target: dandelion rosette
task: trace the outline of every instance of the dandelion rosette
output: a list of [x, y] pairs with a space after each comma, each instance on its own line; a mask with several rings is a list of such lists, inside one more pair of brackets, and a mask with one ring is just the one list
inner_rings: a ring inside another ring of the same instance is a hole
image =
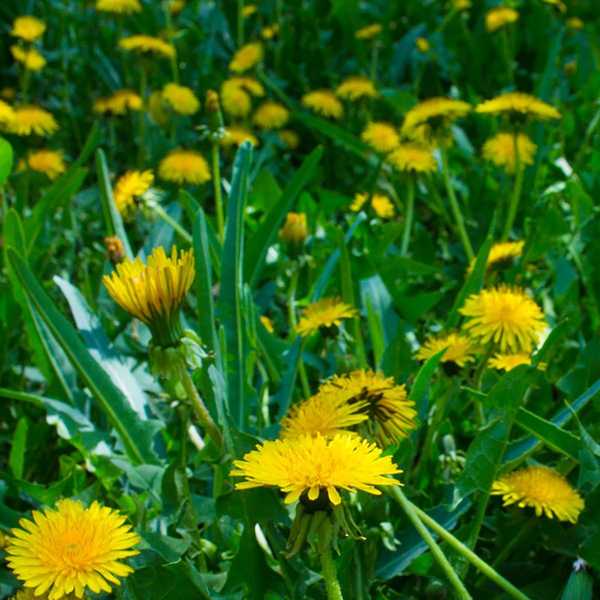
[[416, 354], [416, 358], [420, 360], [427, 360], [443, 350], [445, 350], [440, 361], [453, 363], [463, 368], [467, 363], [474, 361], [478, 349], [468, 337], [455, 332], [428, 337]]
[[78, 598], [83, 598], [86, 588], [95, 593], [104, 592], [110, 593], [113, 585], [120, 585], [119, 577], [127, 577], [134, 570], [122, 561], [139, 553], [134, 548], [140, 541], [138, 537], [125, 522], [126, 518], [114, 510], [94, 502], [88, 509], [77, 500], [65, 499], [59, 501], [54, 509], [33, 512], [33, 520], [21, 519], [18, 528], [13, 529], [6, 551], [8, 564], [18, 579], [24, 582], [25, 588], [34, 588], [36, 597], [48, 593], [48, 600], [59, 600], [72, 593]]
[[342, 118], [344, 111], [343, 106], [336, 96], [331, 90], [322, 89], [310, 92], [304, 95], [301, 100], [302, 104], [316, 113], [325, 117], [331, 118], [336, 120]]
[[509, 92], [480, 103], [475, 109], [480, 114], [500, 114], [514, 115], [542, 120], [557, 119], [561, 117], [560, 112], [553, 106], [535, 97], [525, 93], [519, 92]]
[[158, 172], [161, 179], [175, 183], [180, 185], [186, 183], [197, 185], [205, 183], [211, 179], [211, 173], [206, 159], [199, 153], [194, 151], [181, 149], [177, 149], [172, 151], [160, 161]]
[[339, 326], [343, 320], [357, 316], [358, 312], [356, 309], [336, 298], [325, 298], [311, 304], [305, 308], [296, 329], [300, 336], [305, 337], [317, 332], [322, 328], [328, 329]]
[[145, 194], [153, 184], [154, 176], [151, 170], [140, 171], [136, 170], [127, 172], [118, 179], [113, 191], [114, 198], [117, 208], [121, 214], [126, 214], [135, 206], [136, 200]]

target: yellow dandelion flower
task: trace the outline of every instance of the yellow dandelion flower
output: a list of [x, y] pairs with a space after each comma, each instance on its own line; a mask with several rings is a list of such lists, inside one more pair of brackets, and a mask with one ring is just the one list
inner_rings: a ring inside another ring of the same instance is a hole
[[226, 128], [224, 137], [220, 141], [221, 145], [225, 147], [234, 146], [240, 146], [245, 141], [249, 141], [254, 146], [258, 146], [259, 144], [258, 138], [249, 130], [247, 128], [237, 125], [231, 125]]
[[394, 204], [392, 202], [389, 197], [383, 194], [375, 193], [372, 197], [371, 201], [371, 205], [376, 215], [382, 219], [390, 219], [394, 216], [395, 212]]
[[200, 103], [194, 93], [190, 88], [173, 83], [166, 84], [162, 91], [162, 97], [166, 102], [176, 113], [184, 115], [193, 115], [200, 109]]
[[317, 332], [321, 328], [330, 328], [339, 326], [343, 320], [354, 317], [358, 315], [358, 311], [354, 308], [336, 298], [325, 298], [311, 304], [306, 307], [298, 324], [296, 330], [300, 336], [305, 337]]
[[253, 122], [257, 127], [268, 130], [281, 128], [286, 125], [289, 119], [289, 111], [281, 104], [271, 101], [265, 101], [258, 107], [253, 116]]
[[416, 143], [402, 143], [387, 156], [386, 160], [396, 169], [401, 172], [425, 173], [437, 170], [437, 164], [432, 149], [424, 145]]
[[458, 119], [467, 115], [471, 110], [471, 105], [464, 101], [441, 97], [435, 97], [423, 101], [415, 106], [406, 113], [402, 128], [402, 132], [410, 138], [421, 125], [435, 125], [439, 123], [447, 125]]
[[8, 565], [18, 579], [24, 582], [25, 587], [34, 589], [37, 597], [48, 592], [48, 600], [59, 600], [71, 593], [81, 599], [88, 588], [92, 593], [111, 592], [112, 584], [120, 585], [119, 577], [126, 577], [134, 570], [122, 561], [139, 553], [134, 548], [140, 540], [119, 512], [94, 502], [87, 508], [77, 500], [63, 499], [56, 503], [56, 508], [33, 512], [33, 520], [21, 519], [19, 523], [20, 527], [12, 530], [12, 536], [6, 549]]
[[109, 258], [112, 263], [115, 264], [122, 262], [125, 258], [125, 250], [124, 245], [121, 239], [116, 236], [106, 236], [103, 241]]
[[14, 20], [11, 35], [28, 42], [33, 42], [43, 35], [46, 29], [46, 24], [42, 21], [32, 16], [27, 15], [18, 17]]
[[181, 325], [179, 319], [179, 310], [185, 296], [192, 285], [195, 275], [194, 256], [191, 250], [178, 252], [174, 246], [169, 257], [162, 246], [154, 249], [145, 264], [138, 256], [135, 260], [127, 259], [117, 265], [115, 271], [103, 277], [103, 283], [114, 301], [130, 314], [147, 324], [151, 330], [154, 342], [160, 346], [166, 347], [178, 342], [181, 336]]
[[559, 119], [561, 115], [557, 109], [550, 105], [528, 94], [520, 92], [509, 92], [483, 102], [476, 107], [476, 112], [484, 114], [507, 114], [515, 113], [520, 116], [525, 117], [529, 117], [542, 120], [551, 119]]
[[254, 4], [248, 4], [243, 7], [242, 12], [242, 16], [245, 18], [250, 16], [256, 13], [258, 9], [256, 5]]
[[354, 491], [359, 490], [376, 495], [382, 493], [374, 486], [388, 486], [399, 485], [398, 481], [390, 477], [401, 472], [392, 461], [391, 456], [382, 456], [381, 451], [377, 446], [350, 434], [339, 434], [329, 439], [321, 436], [302, 436], [290, 439], [264, 442], [254, 450], [246, 454], [242, 460], [233, 461], [235, 468], [231, 471], [231, 475], [244, 477], [245, 481], [236, 484], [236, 489], [247, 489], [266, 486], [278, 487], [286, 494], [285, 502], [289, 504], [303, 498], [313, 501], [318, 499], [321, 493], [326, 494], [331, 504], [338, 506], [341, 502], [340, 490]]
[[547, 4], [557, 8], [558, 11], [562, 13], [566, 12], [567, 8], [565, 4], [562, 0], [543, 0], [543, 2]]
[[509, 24], [516, 22], [519, 18], [519, 13], [515, 10], [509, 7], [498, 7], [490, 10], [486, 13], [485, 20], [486, 28], [488, 32], [493, 32]]
[[368, 200], [369, 194], [365, 193], [356, 193], [352, 202], [349, 208], [352, 212], [357, 212], [361, 210], [367, 200]]
[[369, 78], [362, 76], [352, 76], [345, 79], [336, 89], [336, 94], [341, 98], [350, 101], [356, 101], [365, 98], [374, 98], [378, 96], [378, 93], [373, 82]]
[[176, 54], [175, 46], [159, 38], [145, 35], [133, 35], [119, 40], [119, 47], [123, 50], [129, 52], [133, 52], [141, 54], [155, 54], [153, 55], [169, 58], [174, 58]]
[[286, 217], [286, 220], [279, 232], [280, 239], [291, 244], [302, 244], [308, 235], [308, 230], [306, 214], [302, 213], [289, 212]]
[[27, 157], [27, 165], [31, 170], [45, 174], [49, 179], [54, 180], [67, 170], [62, 152], [48, 149], [41, 149], [30, 152]]
[[273, 333], [274, 329], [273, 324], [270, 318], [264, 315], [263, 315], [259, 317], [261, 323], [269, 333]]
[[580, 514], [584, 508], [584, 502], [579, 494], [562, 475], [552, 469], [541, 466], [530, 466], [503, 476], [493, 483], [491, 495], [502, 495], [504, 507], [516, 503], [519, 508], [531, 507], [535, 509], [535, 514], [539, 517], [543, 515], [549, 518], [556, 518], [561, 521], [576, 523]]
[[471, 0], [452, 0], [452, 6], [455, 10], [459, 11], [463, 11], [467, 10], [472, 7], [471, 6]]
[[283, 144], [292, 150], [296, 149], [300, 145], [300, 140], [299, 136], [295, 131], [288, 129], [284, 129], [279, 132], [279, 137]]
[[381, 24], [375, 23], [361, 28], [355, 32], [355, 39], [365, 40], [372, 39], [376, 37], [381, 33], [382, 29]]
[[163, 126], [168, 123], [170, 116], [165, 104], [162, 93], [162, 91], [156, 90], [150, 94], [148, 101], [148, 112], [152, 119], [159, 125]]
[[504, 168], [507, 173], [513, 174], [516, 170], [517, 150], [521, 169], [534, 163], [534, 157], [537, 147], [526, 134], [522, 133], [515, 134], [511, 133], [502, 132], [489, 139], [485, 142], [482, 151], [483, 157], [498, 166]]
[[186, 5], [186, 4], [185, 0], [170, 0], [168, 6], [170, 13], [174, 15], [179, 14], [183, 9]]
[[170, 181], [181, 185], [185, 183], [200, 185], [210, 180], [211, 176], [210, 170], [207, 162], [201, 154], [193, 151], [181, 149], [177, 149], [170, 152], [167, 156], [163, 158], [159, 165], [159, 174], [160, 178], [166, 181]]
[[[524, 241], [520, 241], [495, 243], [491, 248], [487, 260], [486, 267], [490, 268], [495, 266], [504, 264], [512, 260], [521, 256], [524, 248]], [[475, 259], [473, 259], [470, 264], [467, 272], [470, 273], [475, 265]]]
[[58, 124], [51, 113], [35, 105], [24, 105], [14, 109], [14, 117], [8, 124], [8, 131], [19, 136], [25, 136], [33, 134], [41, 136], [50, 136], [59, 129]]
[[512, 288], [502, 285], [494, 288], [486, 289], [469, 297], [459, 312], [469, 319], [463, 326], [469, 336], [475, 339], [482, 345], [492, 343], [499, 346], [501, 352], [509, 351], [513, 352], [530, 351], [538, 343], [540, 335], [546, 327], [543, 313], [537, 304], [521, 289], [516, 287]]
[[129, 171], [120, 177], [116, 183], [113, 190], [114, 199], [118, 210], [122, 214], [126, 214], [135, 204], [136, 200], [148, 191], [154, 180], [154, 175], [150, 169], [145, 171]]
[[143, 105], [141, 96], [135, 91], [127, 89], [118, 90], [111, 96], [97, 99], [94, 104], [94, 111], [100, 114], [105, 114], [109, 113], [120, 116], [125, 114], [129, 111], [138, 111], [142, 109]]
[[271, 40], [279, 34], [280, 28], [279, 24], [275, 24], [270, 25], [266, 26], [261, 30], [261, 37], [265, 40]]
[[400, 143], [400, 139], [396, 128], [391, 124], [384, 122], [369, 122], [361, 134], [362, 141], [369, 145], [374, 151], [384, 154], [388, 153], [395, 149]]
[[96, 10], [102, 12], [106, 12], [118, 14], [133, 14], [141, 11], [142, 7], [139, 0], [96, 0]]
[[236, 52], [229, 64], [229, 69], [236, 73], [242, 73], [251, 69], [264, 59], [264, 50], [262, 44], [259, 42], [254, 42], [245, 45]]
[[568, 19], [566, 23], [568, 28], [574, 30], [582, 30], [584, 27], [584, 23], [582, 19], [578, 17], [572, 17]]
[[488, 361], [489, 366], [498, 370], [509, 371], [521, 365], [531, 365], [531, 357], [528, 353], [502, 354], [498, 353]]
[[233, 77], [223, 82], [221, 89], [221, 99], [223, 108], [226, 113], [234, 117], [245, 118], [250, 113], [252, 104], [252, 96], [256, 97], [260, 97], [264, 96], [264, 88], [256, 79], [249, 77]]
[[474, 361], [477, 350], [476, 346], [472, 342], [468, 337], [452, 331], [451, 333], [428, 337], [416, 354], [417, 360], [427, 360], [441, 351], [445, 349], [441, 362], [453, 362], [460, 367], [464, 367], [468, 363]]
[[0, 99], [0, 125], [7, 127], [15, 120], [15, 110], [7, 103]]
[[[31, 588], [24, 587], [16, 592], [13, 596], [10, 597], [10, 600], [49, 600], [48, 592], [39, 596], [35, 594], [35, 590]], [[61, 600], [75, 600], [76, 598], [75, 594], [71, 593], [64, 596], [62, 596]]]
[[430, 48], [430, 44], [428, 40], [426, 38], [422, 37], [418, 37], [415, 43], [417, 48], [421, 53], [425, 53], [429, 52]]
[[341, 103], [332, 91], [323, 89], [310, 92], [304, 95], [301, 101], [303, 105], [318, 114], [335, 119], [339, 119], [343, 117], [344, 108]]
[[43, 69], [46, 64], [46, 60], [40, 52], [33, 47], [26, 49], [14, 44], [10, 49], [14, 59], [23, 65], [27, 70], [36, 71]]

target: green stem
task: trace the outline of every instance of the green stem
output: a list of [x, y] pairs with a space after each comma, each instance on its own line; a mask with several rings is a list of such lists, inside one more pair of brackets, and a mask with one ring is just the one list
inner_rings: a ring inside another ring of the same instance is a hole
[[512, 59], [508, 40], [508, 36], [506, 27], [503, 27], [501, 32], [502, 42], [502, 50], [504, 58], [506, 65], [508, 80], [509, 83], [512, 84], [514, 79], [513, 76]]
[[415, 188], [413, 180], [411, 176], [408, 181], [408, 188], [406, 206], [404, 231], [401, 248], [401, 255], [405, 256], [407, 253], [409, 245], [414, 215], [414, 210]]
[[142, 63], [140, 66], [140, 95], [142, 102], [142, 107], [139, 113], [139, 121], [138, 125], [139, 129], [138, 142], [138, 159], [139, 167], [142, 168], [144, 164], [145, 156], [145, 136], [146, 106], [147, 75], [145, 65]]
[[[166, 0], [163, 3], [163, 7], [165, 18], [167, 38], [169, 43], [174, 47], [173, 38], [173, 29], [171, 15], [169, 8], [169, 2]], [[176, 83], [179, 83], [179, 76], [177, 60], [177, 54], [175, 53], [170, 59], [170, 63], [173, 81]]]
[[237, 41], [238, 47], [242, 46], [244, 42], [244, 17], [243, 13], [244, 9], [244, 0], [237, 0]]
[[217, 229], [219, 240], [223, 243], [224, 237], [224, 213], [221, 187], [220, 164], [220, 155], [218, 142], [213, 143], [211, 148], [212, 170], [215, 201], [215, 209], [217, 221]]
[[337, 578], [336, 568], [332, 556], [331, 548], [332, 544], [332, 526], [328, 518], [320, 526], [318, 547], [322, 569], [322, 573], [325, 583], [328, 600], [344, 600], [339, 582]]
[[303, 356], [305, 341], [303, 340], [300, 350], [299, 367], [299, 372], [303, 393], [305, 399], [310, 398], [311, 392], [306, 371]]
[[464, 219], [451, 183], [448, 163], [446, 151], [444, 148], [440, 148], [440, 151], [442, 163], [442, 174], [452, 210], [460, 238], [469, 262], [475, 258], [474, 252], [465, 228]]
[[370, 79], [374, 82], [376, 82], [377, 76], [377, 72], [378, 60], [379, 48], [377, 42], [378, 41], [374, 41], [371, 51], [370, 75]]
[[458, 598], [465, 600], [473, 599], [472, 598], [445, 555], [428, 530], [423, 524], [421, 515], [417, 512], [418, 508], [408, 500], [400, 488], [398, 486], [391, 488], [390, 493], [400, 505], [415, 528], [423, 540], [428, 546], [433, 556], [455, 590]]
[[148, 205], [154, 213], [174, 229], [187, 243], [192, 244], [192, 236], [176, 221], [166, 212], [160, 204], [154, 203], [148, 204]]
[[516, 130], [513, 134], [513, 138], [515, 158], [515, 175], [513, 191], [505, 225], [502, 237], [502, 241], [506, 241], [510, 234], [518, 209], [524, 176], [524, 169], [521, 163], [520, 155], [518, 145], [518, 133]]

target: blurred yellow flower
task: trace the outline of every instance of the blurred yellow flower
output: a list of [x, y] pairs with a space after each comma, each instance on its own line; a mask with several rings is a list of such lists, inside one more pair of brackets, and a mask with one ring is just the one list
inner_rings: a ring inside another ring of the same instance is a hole
[[262, 44], [259, 42], [254, 42], [245, 45], [235, 53], [229, 65], [230, 70], [236, 73], [242, 73], [250, 69], [251, 69], [263, 60], [264, 52]]
[[[501, 265], [510, 261], [522, 255], [524, 245], [524, 241], [503, 242], [496, 243], [491, 247], [485, 267], [490, 268], [497, 265]], [[473, 259], [470, 264], [467, 272], [470, 273], [474, 267], [475, 259]]]
[[356, 101], [365, 98], [373, 98], [378, 96], [378, 93], [373, 82], [369, 78], [362, 76], [352, 76], [345, 79], [336, 89], [336, 93], [340, 98], [351, 101]]
[[94, 104], [94, 112], [101, 114], [111, 113], [115, 115], [124, 115], [128, 110], [133, 111], [139, 111], [143, 108], [142, 99], [137, 92], [127, 89], [117, 90], [112, 96], [97, 99]]
[[380, 34], [382, 30], [382, 26], [378, 23], [374, 23], [361, 28], [355, 32], [355, 38], [363, 40], [376, 38]]
[[46, 29], [46, 24], [42, 21], [32, 16], [27, 15], [18, 17], [14, 20], [11, 35], [19, 38], [28, 42], [33, 42], [43, 35]]
[[395, 212], [394, 204], [392, 202], [389, 197], [383, 194], [375, 193], [372, 197], [371, 201], [371, 205], [376, 215], [382, 219], [390, 219], [394, 216]]
[[159, 175], [161, 179], [179, 184], [187, 183], [200, 185], [210, 180], [211, 176], [210, 170], [207, 162], [201, 154], [195, 151], [180, 149], [175, 149], [162, 159], [159, 165]]
[[542, 120], [549, 119], [557, 119], [561, 116], [558, 110], [552, 106], [530, 95], [519, 92], [509, 92], [483, 102], [476, 107], [476, 112], [483, 114], [495, 114], [516, 113], [524, 117], [529, 117]]
[[455, 10], [459, 11], [463, 11], [467, 10], [472, 7], [471, 6], [471, 0], [452, 0], [452, 6]]
[[136, 200], [148, 191], [154, 180], [154, 176], [151, 170], [141, 171], [134, 170], [127, 172], [118, 179], [113, 190], [113, 194], [116, 206], [121, 214], [127, 214], [135, 205]]
[[184, 0], [169, 0], [168, 7], [171, 14], [175, 15], [180, 13], [186, 5], [186, 1]]
[[341, 504], [340, 490], [352, 491], [359, 490], [376, 495], [381, 493], [375, 486], [388, 486], [399, 485], [398, 481], [388, 476], [402, 472], [394, 465], [390, 456], [382, 456], [380, 448], [354, 435], [341, 433], [331, 438], [306, 435], [288, 439], [263, 442], [254, 450], [246, 454], [242, 460], [236, 460], [231, 475], [246, 478], [241, 482], [237, 483], [235, 487], [240, 490], [266, 486], [279, 487], [285, 494], [284, 502], [290, 504], [301, 499], [315, 501], [324, 493], [333, 506]]
[[134, 52], [142, 54], [152, 54], [168, 58], [174, 58], [176, 54], [175, 46], [159, 38], [145, 35], [133, 35], [119, 40], [119, 47], [128, 52]]
[[486, 28], [488, 32], [493, 32], [509, 24], [516, 22], [519, 18], [519, 13], [515, 10], [511, 8], [501, 6], [490, 10], [486, 13], [485, 20]]
[[498, 353], [488, 361], [489, 366], [498, 370], [509, 371], [521, 365], [531, 365], [531, 357], [529, 353], [502, 354]]
[[573, 30], [580, 30], [584, 28], [584, 23], [582, 19], [578, 17], [572, 17], [566, 20], [567, 27]]
[[45, 174], [49, 179], [54, 180], [67, 170], [62, 152], [48, 149], [38, 149], [30, 152], [27, 157], [27, 165], [31, 170]]
[[231, 125], [226, 127], [225, 134], [220, 141], [221, 145], [225, 147], [236, 146], [240, 146], [245, 141], [249, 141], [253, 146], [258, 146], [259, 142], [256, 136], [248, 129], [242, 126], [236, 125]]
[[386, 160], [396, 169], [401, 172], [423, 173], [432, 172], [438, 168], [436, 162], [432, 149], [426, 146], [416, 143], [402, 143], [387, 156]]
[[103, 12], [108, 12], [118, 14], [133, 14], [141, 11], [142, 7], [139, 0], [96, 0], [96, 10]]
[[552, 469], [542, 466], [532, 466], [523, 468], [503, 476], [493, 483], [491, 494], [502, 496], [504, 506], [515, 504], [520, 508], [530, 507], [534, 509], [537, 517], [544, 515], [549, 518], [556, 518], [561, 521], [576, 523], [580, 514], [584, 508], [584, 502], [579, 494], [562, 475]]
[[34, 588], [36, 597], [48, 593], [48, 600], [62, 600], [72, 593], [80, 599], [88, 589], [94, 593], [111, 592], [112, 585], [119, 585], [118, 577], [126, 577], [134, 571], [122, 560], [140, 553], [134, 548], [141, 540], [125, 522], [125, 517], [115, 510], [101, 505], [95, 501], [87, 508], [78, 500], [64, 499], [58, 501], [55, 508], [42, 511], [33, 511], [32, 519], [20, 519], [20, 527], [12, 530], [12, 536], [6, 549], [8, 565], [18, 579], [24, 582], [26, 588]]
[[265, 40], [271, 40], [279, 34], [280, 28], [279, 24], [275, 24], [270, 25], [266, 26], [261, 30], [261, 37]]
[[269, 333], [273, 333], [274, 329], [273, 324], [270, 318], [262, 314], [259, 318], [261, 323]]
[[162, 97], [171, 108], [175, 112], [182, 115], [193, 115], [200, 109], [200, 103], [194, 93], [190, 88], [173, 83], [168, 83], [163, 88], [162, 93]]
[[10, 49], [15, 60], [22, 64], [27, 69], [31, 71], [37, 71], [43, 69], [46, 64], [46, 60], [41, 53], [32, 47], [27, 49], [25, 49], [17, 45], [13, 45]]
[[253, 123], [260, 128], [269, 130], [272, 129], [279, 129], [285, 125], [286, 125], [289, 119], [289, 112], [283, 105], [273, 101], [265, 101], [257, 108], [253, 116]]
[[483, 157], [487, 160], [502, 168], [508, 173], [513, 174], [516, 169], [516, 150], [518, 151], [519, 161], [521, 169], [533, 164], [537, 145], [533, 143], [527, 135], [523, 133], [514, 134], [512, 133], [502, 132], [489, 139], [485, 142], [482, 151]]
[[369, 145], [374, 151], [384, 154], [388, 153], [397, 147], [400, 143], [400, 139], [396, 128], [391, 124], [384, 122], [369, 122], [361, 134], [362, 141]]
[[435, 125], [439, 123], [445, 125], [449, 124], [458, 119], [467, 115], [472, 109], [471, 105], [463, 101], [442, 97], [435, 97], [420, 102], [406, 113], [401, 132], [409, 137], [413, 136], [416, 130], [423, 125]]
[[343, 106], [336, 96], [332, 91], [325, 89], [321, 89], [310, 92], [304, 95], [301, 100], [302, 104], [314, 112], [323, 116], [335, 119], [340, 119], [343, 115], [344, 110]]
[[279, 131], [279, 137], [285, 146], [292, 150], [296, 149], [300, 145], [300, 140], [299, 136], [295, 131], [288, 129], [283, 130]]
[[418, 37], [416, 41], [416, 46], [418, 50], [422, 53], [426, 53], [429, 52], [430, 48], [430, 44], [428, 40], [426, 38], [422, 37]]
[[51, 113], [38, 106], [32, 105], [23, 105], [14, 109], [14, 118], [8, 124], [8, 131], [19, 136], [25, 136], [33, 134], [41, 136], [50, 136], [58, 130], [58, 124]]
[[416, 353], [416, 358], [420, 360], [427, 360], [441, 351], [445, 349], [441, 362], [453, 362], [460, 367], [475, 360], [477, 348], [468, 337], [452, 331], [451, 333], [429, 336]]
[[15, 118], [15, 112], [13, 108], [7, 103], [0, 99], [0, 123], [3, 127], [7, 127]]
[[325, 298], [308, 305], [304, 310], [296, 329], [297, 333], [302, 337], [306, 337], [317, 332], [322, 328], [326, 329], [339, 326], [343, 320], [357, 316], [358, 312], [356, 309], [336, 298]]
[[308, 234], [306, 214], [302, 213], [290, 212], [286, 215], [286, 220], [279, 232], [280, 239], [286, 242], [294, 244], [300, 244], [304, 242]]
[[234, 77], [225, 80], [221, 86], [221, 99], [224, 111], [231, 116], [244, 118], [250, 113], [252, 104], [252, 96], [256, 97], [260, 97], [264, 96], [264, 89], [261, 83], [255, 79], [250, 77]]

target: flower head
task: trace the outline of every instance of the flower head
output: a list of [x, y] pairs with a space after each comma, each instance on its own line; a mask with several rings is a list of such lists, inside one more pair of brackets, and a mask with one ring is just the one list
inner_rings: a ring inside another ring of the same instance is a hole
[[221, 87], [221, 98], [223, 107], [226, 113], [234, 117], [245, 117], [250, 113], [252, 104], [252, 97], [260, 97], [264, 96], [264, 89], [261, 83], [252, 77], [233, 77], [224, 81]]
[[468, 114], [471, 110], [471, 105], [466, 102], [449, 98], [441, 97], [434, 97], [421, 102], [411, 109], [406, 113], [402, 129], [402, 133], [408, 137], [414, 137], [420, 127], [426, 125], [435, 128], [439, 126], [446, 126], [458, 119]]
[[27, 15], [18, 17], [14, 20], [11, 35], [28, 42], [33, 42], [43, 35], [46, 29], [46, 24], [42, 21], [32, 16]]
[[265, 101], [258, 107], [253, 116], [253, 123], [260, 128], [269, 130], [270, 129], [279, 129], [286, 125], [289, 119], [289, 111], [281, 104], [271, 101]]
[[143, 105], [141, 96], [135, 91], [127, 89], [117, 90], [112, 96], [97, 99], [94, 104], [94, 111], [101, 114], [111, 113], [120, 116], [126, 114], [127, 111], [138, 111], [142, 109]]
[[274, 332], [274, 328], [273, 324], [271, 320], [268, 316], [262, 314], [259, 318], [260, 322], [269, 333], [273, 333]]
[[14, 121], [15, 117], [15, 110], [7, 103], [0, 99], [0, 125], [7, 127], [10, 123]]
[[451, 362], [461, 367], [470, 362], [474, 361], [477, 348], [468, 337], [452, 331], [451, 333], [428, 337], [416, 354], [416, 358], [420, 360], [427, 360], [441, 351], [445, 349], [441, 359], [442, 362]]
[[356, 309], [336, 298], [326, 298], [313, 303], [306, 307], [297, 326], [297, 332], [300, 336], [305, 337], [317, 332], [321, 328], [329, 328], [340, 325], [343, 320], [357, 316]]
[[391, 124], [383, 122], [369, 122], [361, 134], [362, 141], [369, 145], [375, 151], [383, 154], [387, 154], [396, 148], [400, 144], [400, 139], [396, 128]]
[[428, 53], [431, 47], [429, 42], [426, 38], [422, 37], [418, 37], [416, 41], [416, 46], [418, 50], [422, 53]]
[[358, 29], [355, 33], [355, 38], [362, 40], [372, 39], [376, 37], [381, 33], [382, 29], [382, 25], [378, 23], [374, 23]]
[[261, 37], [265, 40], [271, 40], [279, 34], [280, 28], [279, 24], [275, 23], [274, 24], [265, 26], [261, 31]]
[[254, 450], [246, 454], [242, 460], [234, 461], [235, 467], [230, 474], [246, 478], [235, 485], [238, 490], [267, 486], [279, 487], [285, 494], [285, 503], [291, 503], [303, 498], [314, 501], [318, 499], [321, 493], [326, 493], [331, 504], [335, 506], [341, 503], [340, 490], [354, 491], [359, 490], [376, 495], [381, 493], [375, 486], [399, 485], [398, 481], [388, 476], [402, 472], [393, 463], [390, 456], [381, 456], [381, 449], [357, 436], [342, 433], [330, 438], [308, 435], [282, 440], [264, 442]]
[[59, 501], [54, 509], [33, 512], [33, 520], [20, 519], [20, 528], [14, 528], [6, 551], [8, 564], [18, 579], [24, 582], [26, 588], [34, 588], [36, 597], [48, 592], [48, 600], [59, 600], [73, 592], [77, 598], [82, 598], [87, 589], [94, 593], [105, 592], [110, 593], [112, 584], [119, 585], [119, 577], [125, 577], [134, 571], [121, 560], [139, 554], [134, 548], [140, 541], [138, 537], [125, 522], [125, 517], [113, 509], [103, 506], [94, 501], [88, 509], [78, 501], [65, 499]]
[[38, 106], [32, 105], [23, 105], [14, 109], [14, 117], [8, 124], [8, 131], [19, 136], [25, 136], [33, 134], [41, 136], [49, 136], [58, 130], [58, 125], [52, 114]]
[[378, 93], [373, 82], [369, 78], [362, 76], [352, 76], [345, 79], [336, 89], [336, 94], [341, 98], [350, 101], [356, 101], [365, 98], [373, 98], [377, 97]]
[[552, 469], [541, 466], [534, 466], [523, 468], [503, 476], [493, 483], [491, 494], [502, 496], [504, 507], [516, 503], [519, 508], [531, 507], [535, 509], [535, 514], [539, 517], [543, 515], [549, 518], [556, 518], [561, 521], [577, 522], [578, 518], [584, 507], [584, 502], [579, 494], [562, 475]]
[[387, 156], [386, 160], [397, 170], [401, 172], [424, 173], [436, 171], [437, 166], [433, 152], [429, 147], [421, 144], [409, 142], [401, 144]]
[[503, 27], [508, 24], [516, 22], [519, 18], [519, 13], [515, 10], [509, 7], [497, 7], [490, 10], [486, 13], [485, 20], [486, 28], [488, 32], [493, 32]]
[[161, 179], [179, 184], [188, 183], [198, 185], [203, 184], [211, 179], [210, 169], [207, 162], [202, 155], [196, 152], [182, 149], [175, 149], [162, 159], [159, 165], [159, 175]]
[[292, 150], [297, 148], [300, 143], [300, 138], [297, 132], [290, 129], [285, 129], [280, 131], [279, 132], [279, 137], [283, 144], [288, 148]]
[[259, 139], [248, 129], [242, 126], [236, 125], [231, 125], [226, 128], [224, 135], [220, 142], [222, 146], [228, 147], [233, 145], [240, 146], [245, 141], [249, 141], [254, 146], [259, 146]]
[[67, 170], [62, 152], [48, 149], [38, 149], [30, 152], [27, 157], [27, 165], [31, 170], [45, 174], [49, 179], [54, 180]]
[[375, 213], [379, 218], [384, 219], [390, 219], [395, 215], [395, 210], [394, 205], [388, 196], [383, 194], [373, 193], [371, 200], [371, 205]]
[[468, 10], [471, 6], [471, 0], [452, 0], [451, 2], [454, 9], [458, 11], [463, 11]]
[[116, 206], [121, 214], [126, 214], [134, 206], [136, 199], [140, 197], [148, 191], [154, 180], [154, 175], [150, 169], [145, 171], [128, 171], [118, 179], [114, 188], [113, 193]]
[[300, 244], [304, 242], [308, 234], [306, 214], [302, 213], [289, 212], [286, 217], [286, 221], [279, 232], [279, 236], [283, 241], [294, 244]]
[[135, 260], [128, 259], [118, 264], [112, 274], [103, 276], [103, 282], [111, 297], [125, 310], [148, 325], [152, 332], [154, 340], [159, 346], [169, 346], [178, 341], [180, 334], [179, 309], [186, 294], [192, 285], [195, 275], [194, 256], [191, 250], [178, 252], [174, 246], [169, 257], [162, 246], [154, 249], [145, 264], [138, 256]]
[[242, 46], [234, 55], [229, 64], [229, 69], [236, 73], [242, 73], [251, 69], [263, 60], [264, 52], [262, 44], [258, 42], [254, 42]]
[[335, 119], [340, 119], [343, 115], [344, 110], [343, 106], [336, 96], [331, 90], [322, 89], [309, 92], [302, 97], [302, 104], [316, 113], [328, 117]]
[[102, 12], [106, 12], [118, 14], [133, 14], [141, 11], [142, 7], [139, 0], [96, 0], [96, 10]]
[[520, 288], [512, 288], [502, 285], [494, 288], [486, 289], [469, 297], [459, 312], [468, 318], [463, 327], [469, 335], [483, 345], [490, 343], [499, 346], [501, 352], [508, 350], [512, 352], [529, 351], [538, 343], [540, 335], [546, 326], [543, 314], [538, 305]]
[[193, 115], [200, 109], [200, 103], [194, 93], [190, 88], [173, 83], [166, 84], [162, 91], [162, 97], [175, 113], [186, 115]]
[[[513, 259], [521, 256], [523, 251], [524, 241], [505, 242], [495, 243], [491, 248], [487, 260], [486, 267], [489, 268], [507, 263]], [[473, 259], [470, 264], [468, 270], [469, 274], [472, 270], [475, 263], [475, 259]]]
[[36, 71], [43, 69], [46, 64], [46, 60], [40, 52], [33, 47], [26, 49], [18, 45], [13, 45], [11, 48], [11, 52], [15, 60], [21, 63], [27, 70]]
[[515, 134], [502, 132], [485, 141], [482, 152], [484, 158], [505, 169], [507, 173], [514, 173], [516, 169], [517, 155], [517, 151], [521, 168], [533, 164], [535, 154], [537, 147], [526, 134], [522, 133]]
[[135, 52], [141, 54], [152, 54], [167, 58], [174, 58], [176, 54], [175, 46], [159, 38], [145, 35], [133, 35], [119, 40], [119, 47], [128, 52]]
[[568, 19], [567, 19], [566, 23], [568, 28], [574, 30], [581, 30], [583, 29], [585, 24], [584, 23], [582, 19], [578, 17], [572, 17]]
[[557, 119], [561, 116], [558, 110], [552, 106], [530, 95], [519, 92], [508, 92], [490, 100], [484, 101], [475, 108], [476, 112], [484, 114], [509, 114], [543, 120], [552, 119]]
[[489, 366], [498, 370], [502, 370], [507, 372], [521, 365], [531, 365], [531, 357], [529, 353], [502, 354], [498, 353], [488, 361]]

